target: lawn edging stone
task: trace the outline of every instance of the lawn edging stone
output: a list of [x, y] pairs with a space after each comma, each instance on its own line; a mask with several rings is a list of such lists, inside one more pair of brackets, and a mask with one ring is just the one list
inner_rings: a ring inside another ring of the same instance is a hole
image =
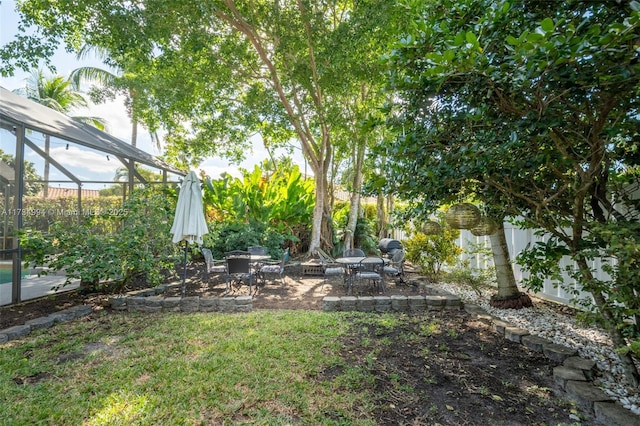
[[479, 306], [465, 303], [464, 308], [466, 312], [492, 327], [498, 334], [502, 334], [504, 338], [520, 344], [534, 351], [542, 353], [549, 359], [562, 365], [553, 368], [553, 378], [565, 394], [574, 401], [584, 412], [593, 417], [598, 424], [605, 424], [609, 426], [621, 426], [640, 425], [640, 417], [616, 402], [593, 383], [597, 370], [595, 361], [579, 357], [575, 349], [554, 343], [531, 333], [527, 330], [515, 327], [498, 318], [492, 316]]
[[382, 296], [325, 296], [322, 300], [322, 310], [325, 312], [352, 311], [369, 312], [395, 312], [414, 313], [437, 310], [450, 309], [462, 309], [463, 304], [460, 298], [452, 294], [441, 294], [439, 295], [414, 295], [406, 296], [402, 295]]
[[177, 297], [163, 297], [162, 294], [168, 290], [176, 287], [180, 287], [180, 284], [170, 284], [153, 288], [130, 292], [110, 298], [109, 302], [113, 310], [123, 311], [160, 312], [158, 311], [175, 312], [186, 312], [190, 313], [199, 312], [221, 312], [228, 313], [251, 312], [253, 309], [253, 298], [249, 296], [199, 297], [201, 296]]
[[61, 322], [67, 322], [90, 314], [93, 310], [90, 305], [76, 305], [44, 317], [35, 318], [22, 325], [17, 325], [4, 329], [0, 330], [0, 344], [26, 336], [33, 331], [50, 328], [55, 324]]

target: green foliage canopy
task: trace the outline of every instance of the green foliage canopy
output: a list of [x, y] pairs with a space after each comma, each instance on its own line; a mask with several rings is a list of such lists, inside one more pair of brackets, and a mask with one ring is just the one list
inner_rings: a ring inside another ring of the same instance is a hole
[[206, 178], [203, 199], [209, 225], [209, 234], [205, 236], [205, 245], [211, 249], [214, 255], [220, 258], [228, 251], [239, 249], [243, 250], [252, 245], [262, 245], [268, 247], [270, 256], [277, 258], [281, 256], [283, 248], [291, 242], [297, 242], [296, 234], [302, 229], [308, 229], [314, 206], [314, 185], [312, 180], [304, 179], [298, 167], [285, 161], [278, 164], [274, 171], [266, 172], [256, 165], [252, 171], [244, 170], [242, 178], [235, 178], [225, 173], [218, 179]]
[[338, 0], [327, 2], [238, 2], [227, 0], [188, 2], [172, 0], [149, 0], [134, 3], [109, 0], [44, 2], [28, 0], [20, 3], [21, 28], [36, 27], [35, 36], [20, 35], [0, 48], [0, 55], [4, 60], [0, 72], [10, 76], [15, 69], [38, 59], [49, 59], [53, 47], [63, 41], [68, 49], [79, 52], [92, 45], [105, 55], [105, 64], [123, 71], [122, 76], [145, 112], [142, 118], [154, 128], [162, 124], [169, 132], [169, 156], [180, 161], [196, 161], [206, 155], [223, 155], [236, 160], [244, 158], [251, 134], [260, 133], [269, 144], [288, 141], [297, 134], [311, 160], [323, 158], [330, 146], [323, 146], [322, 134], [345, 120], [341, 100], [361, 95], [361, 82], [380, 75], [381, 69], [374, 56], [388, 31], [379, 31], [398, 17], [397, 9], [387, 2], [376, 0], [361, 2]]
[[333, 0], [320, 2], [309, 0], [290, 2], [263, 0], [248, 2], [229, 0], [206, 0], [195, 2], [172, 0], [148, 0], [124, 3], [118, 0], [100, 0], [44, 2], [37, 0], [26, 0], [19, 5], [25, 27], [32, 24], [40, 30], [36, 37], [20, 36], [0, 49], [0, 58], [6, 59], [0, 72], [7, 74], [33, 60], [19, 55], [48, 56], [56, 43], [63, 41], [70, 50], [79, 51], [87, 44], [109, 54], [105, 64], [123, 71], [122, 79], [135, 94], [135, 110], [152, 132], [162, 126], [167, 129], [165, 154], [170, 162], [183, 166], [196, 164], [206, 156], [220, 156], [239, 163], [251, 149], [251, 135], [260, 134], [264, 143], [270, 147], [286, 145], [295, 139], [314, 173], [317, 189], [310, 250], [331, 237], [328, 175], [336, 148], [351, 148], [354, 139], [361, 148], [370, 138], [359, 130], [380, 105], [382, 99], [380, 82], [385, 69], [377, 59], [397, 27], [404, 22], [403, 8], [386, 0]]
[[574, 194], [578, 191], [586, 197], [598, 198], [596, 180], [606, 185], [606, 177], [633, 166], [639, 123], [639, 70], [637, 44], [639, 12], [612, 0], [601, 6], [591, 2], [527, 2], [449, 1], [435, 1], [430, 8], [415, 10], [422, 15], [414, 20], [414, 31], [402, 37], [389, 59], [396, 65], [390, 82], [401, 94], [401, 101], [391, 108], [397, 125], [404, 127], [406, 136], [385, 148], [390, 158], [387, 184], [401, 197], [423, 201], [430, 207], [437, 207], [442, 199], [466, 187], [485, 200], [496, 200], [515, 214], [524, 213], [539, 225], [552, 221], [554, 227], [568, 222], [558, 220], [572, 216]]
[[[640, 214], [631, 202], [624, 210], [615, 200], [629, 199], [625, 184], [639, 181], [637, 147], [640, 124], [640, 5], [637, 1], [563, 2], [459, 0], [436, 0], [427, 8], [420, 2], [412, 2], [413, 30], [403, 35], [388, 59], [395, 65], [390, 82], [399, 91], [398, 102], [390, 108], [394, 121], [405, 129], [405, 137], [384, 148], [388, 157], [387, 189], [420, 204], [419, 208], [429, 210], [465, 191], [491, 206], [500, 206], [505, 214], [522, 217], [524, 226], [544, 229], [553, 241], [549, 247], [559, 247], [576, 262], [582, 288], [590, 292], [617, 347], [627, 346], [619, 331], [621, 317], [631, 318], [638, 314], [611, 289], [630, 283], [626, 280], [603, 282], [595, 279], [588, 260], [612, 248], [613, 238], [605, 238], [596, 228], [606, 223], [625, 230]], [[629, 372], [632, 382], [638, 383], [638, 372]], [[618, 309], [612, 301], [616, 300], [626, 307]], [[638, 293], [635, 287], [621, 294]], [[555, 256], [559, 251], [555, 249], [548, 255]]]
[[298, 166], [293, 166], [289, 169], [279, 168], [270, 175], [265, 175], [257, 164], [251, 172], [244, 170], [242, 179], [235, 178], [227, 174], [218, 179], [207, 178], [203, 198], [208, 217], [220, 221], [234, 221], [241, 220], [249, 223], [272, 227], [286, 233], [298, 225], [309, 225], [313, 210], [314, 202], [314, 188], [313, 181], [303, 178]]

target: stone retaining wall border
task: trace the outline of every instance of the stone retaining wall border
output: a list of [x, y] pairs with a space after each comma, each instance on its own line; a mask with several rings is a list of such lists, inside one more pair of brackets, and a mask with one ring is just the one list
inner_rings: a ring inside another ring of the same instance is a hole
[[465, 303], [464, 309], [469, 313], [492, 328], [506, 339], [521, 344], [531, 350], [542, 353], [551, 360], [561, 364], [553, 369], [553, 376], [555, 381], [568, 397], [572, 399], [582, 411], [593, 417], [597, 423], [610, 426], [640, 426], [640, 417], [616, 402], [593, 383], [593, 380], [597, 374], [596, 361], [580, 358], [576, 349], [557, 344], [535, 335], [530, 334], [528, 330], [516, 327], [511, 324], [489, 314], [479, 306]]
[[5, 329], [0, 330], [0, 344], [25, 336], [36, 330], [50, 328], [56, 323], [72, 321], [73, 320], [88, 315], [92, 312], [92, 307], [89, 305], [78, 305], [57, 312], [45, 317], [36, 318], [28, 321], [25, 324], [13, 326]]
[[329, 296], [324, 297], [322, 301], [322, 308], [324, 312], [350, 311], [375, 312], [409, 312], [414, 313], [434, 310], [451, 309], [462, 309], [463, 304], [460, 298], [454, 295], [413, 295], [409, 296], [399, 295], [393, 295], [391, 296], [343, 296], [339, 297]]
[[125, 295], [110, 298], [110, 302], [112, 309], [120, 311], [132, 311], [155, 312], [160, 311], [183, 312], [223, 312], [227, 313], [242, 312], [251, 312], [253, 308], [253, 296], [206, 297], [193, 296], [187, 297], [161, 297], [160, 294], [164, 293], [167, 289], [181, 286], [178, 284], [170, 284], [170, 285], [130, 292]]

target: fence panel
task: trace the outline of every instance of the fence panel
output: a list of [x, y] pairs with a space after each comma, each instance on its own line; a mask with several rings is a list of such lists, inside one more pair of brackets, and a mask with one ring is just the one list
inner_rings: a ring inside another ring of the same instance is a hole
[[[545, 242], [549, 236], [538, 236], [532, 229], [520, 229], [509, 223], [505, 223], [505, 235], [508, 245], [510, 258], [513, 264], [515, 278], [519, 286], [528, 275], [515, 261], [516, 256], [528, 246], [540, 241]], [[573, 298], [573, 292], [577, 291], [580, 298], [590, 298], [588, 293], [581, 291], [578, 283], [567, 274], [563, 272], [564, 286], [559, 286], [557, 282], [545, 278], [543, 288], [537, 295], [542, 298], [552, 300], [570, 305]], [[490, 249], [490, 237], [477, 237], [467, 230], [461, 230], [458, 244], [465, 251], [462, 255], [464, 260], [469, 260], [472, 268], [484, 269], [494, 266], [491, 258], [484, 259], [481, 255], [468, 252], [477, 244]], [[598, 258], [591, 262], [591, 267], [596, 278], [606, 280], [610, 279], [608, 274], [602, 270], [602, 260]], [[567, 257], [561, 259], [561, 268], [563, 269], [567, 266], [575, 267], [574, 263]]]

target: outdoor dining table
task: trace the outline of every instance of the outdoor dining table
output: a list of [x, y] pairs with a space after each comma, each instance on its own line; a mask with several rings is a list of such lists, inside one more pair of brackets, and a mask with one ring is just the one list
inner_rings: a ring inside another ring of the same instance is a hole
[[[344, 266], [347, 279], [347, 294], [351, 295], [352, 292], [353, 282], [355, 278], [355, 274], [361, 261], [367, 257], [357, 257], [339, 257], [335, 259], [335, 262], [340, 264]], [[385, 264], [389, 262], [389, 259], [383, 259]]]

